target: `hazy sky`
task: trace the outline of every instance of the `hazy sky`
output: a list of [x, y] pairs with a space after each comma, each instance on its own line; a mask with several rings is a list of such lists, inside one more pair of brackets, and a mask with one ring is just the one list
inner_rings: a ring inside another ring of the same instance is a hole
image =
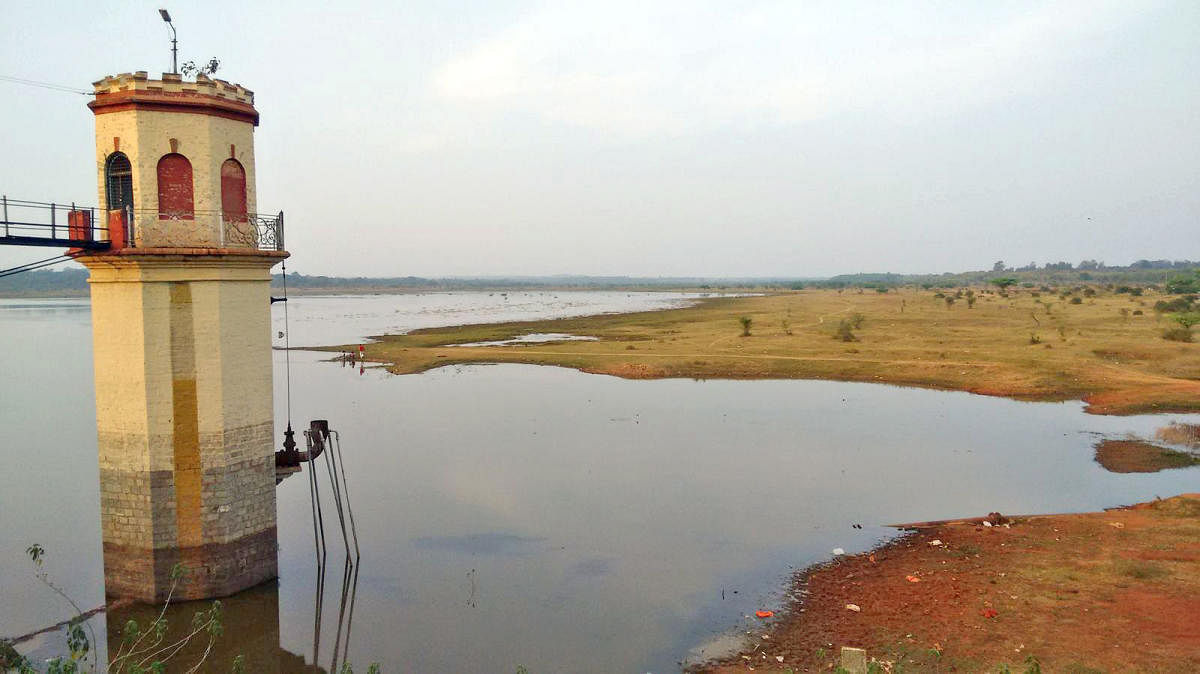
[[[1140, 258], [1200, 258], [1200, 2], [1036, 2], [605, 2], [590, 3], [408, 2], [385, 7], [364, 3], [174, 2], [168, 5], [179, 31], [181, 60], [221, 58], [220, 76], [254, 89], [263, 121], [256, 133], [259, 208], [285, 211], [292, 271], [341, 275], [420, 275], [577, 274], [809, 276], [861, 271], [921, 272], [988, 268], [999, 258], [1012, 264], [1093, 258], [1121, 264]], [[169, 33], [151, 2], [5, 2], [0, 74], [79, 86], [115, 72], [169, 69]], [[96, 203], [92, 118], [86, 97], [0, 82], [0, 192], [26, 199]], [[46, 250], [0, 249], [1, 266], [47, 256]]]

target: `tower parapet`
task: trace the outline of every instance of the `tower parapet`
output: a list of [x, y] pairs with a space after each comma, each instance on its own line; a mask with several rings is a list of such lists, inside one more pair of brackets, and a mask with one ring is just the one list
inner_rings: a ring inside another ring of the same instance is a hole
[[176, 247], [201, 248], [282, 248], [282, 225], [277, 216], [257, 214], [253, 133], [259, 122], [253, 92], [238, 84], [199, 75], [195, 82], [183, 81], [179, 74], [164, 73], [160, 79], [152, 79], [143, 71], [106, 77], [94, 83], [95, 99], [88, 104], [96, 119], [96, 161], [101, 207], [109, 212], [109, 226], [125, 231], [120, 238], [125, 245], [141, 248]]

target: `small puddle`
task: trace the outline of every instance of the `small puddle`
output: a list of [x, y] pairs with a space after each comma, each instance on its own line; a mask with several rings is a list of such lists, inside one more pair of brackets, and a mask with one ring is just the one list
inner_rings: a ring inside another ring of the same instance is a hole
[[486, 341], [448, 345], [460, 347], [477, 347], [531, 344], [539, 344], [568, 341], [598, 341], [598, 337], [574, 335], [563, 333], [532, 333], [504, 340]]

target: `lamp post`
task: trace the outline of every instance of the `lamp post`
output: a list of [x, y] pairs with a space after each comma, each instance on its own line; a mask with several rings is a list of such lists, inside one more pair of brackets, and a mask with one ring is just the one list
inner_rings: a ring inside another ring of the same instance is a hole
[[172, 29], [172, 74], [178, 74], [177, 57], [177, 35], [168, 10], [164, 9], [159, 9], [159, 13], [163, 20]]

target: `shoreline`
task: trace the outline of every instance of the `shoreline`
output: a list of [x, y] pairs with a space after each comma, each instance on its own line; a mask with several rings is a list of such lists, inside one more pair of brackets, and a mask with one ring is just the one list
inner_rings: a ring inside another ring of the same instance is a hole
[[1047, 671], [1197, 671], [1200, 667], [1200, 632], [1193, 627], [1200, 607], [1200, 494], [1193, 493], [1099, 512], [1008, 517], [998, 516], [909, 524], [903, 534], [864, 553], [837, 557], [796, 572], [788, 594], [804, 598], [777, 617], [765, 621], [736, 654], [687, 668], [688, 672], [827, 671], [838, 665], [840, 647], [861, 648], [886, 671], [938, 669], [953, 671], [996, 671], [1005, 666], [1023, 672], [1035, 662]]
[[[1041, 319], [1029, 309], [1048, 306], [1035, 293], [983, 296], [978, 309], [946, 309], [930, 291], [877, 294], [849, 294], [822, 290], [747, 296], [698, 298], [691, 306], [569, 318], [424, 328], [400, 335], [376, 335], [365, 346], [366, 360], [383, 365], [393, 374], [413, 374], [448, 365], [480, 363], [519, 363], [557, 366], [632, 379], [806, 379], [880, 383], [1046, 402], [1082, 400], [1088, 413], [1112, 415], [1200, 412], [1200, 344], [1163, 341], [1157, 319], [1145, 315], [1130, 317], [1129, 298], [1117, 295], [1062, 309]], [[498, 346], [461, 346], [470, 343], [500, 341], [533, 333], [557, 333], [598, 338], [594, 341], [554, 341]], [[1032, 324], [1054, 326], [1055, 340], [1026, 332]], [[844, 320], [858, 320], [848, 340], [836, 339]], [[306, 348], [318, 351], [357, 351], [356, 344]], [[744, 335], [738, 321], [749, 318], [752, 327]]]

